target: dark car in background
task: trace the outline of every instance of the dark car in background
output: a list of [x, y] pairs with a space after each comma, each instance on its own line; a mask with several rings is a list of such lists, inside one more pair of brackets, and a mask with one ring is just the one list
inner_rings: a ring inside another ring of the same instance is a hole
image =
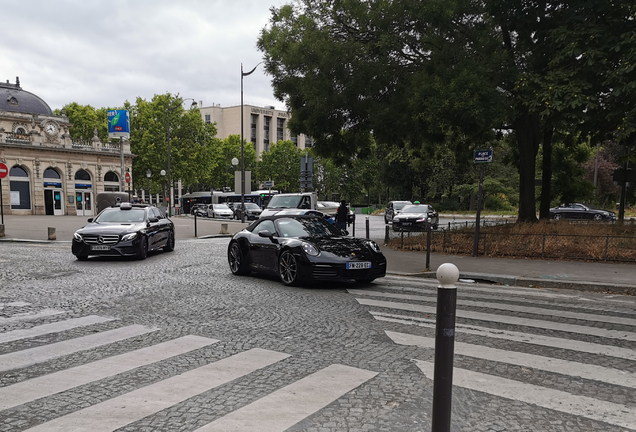
[[80, 262], [91, 256], [132, 256], [142, 260], [146, 258], [149, 251], [161, 249], [169, 252], [175, 249], [175, 230], [173, 222], [164, 215], [158, 208], [145, 204], [133, 204], [125, 202], [118, 205], [106, 208], [94, 218], [88, 218], [88, 224], [74, 233], [72, 244], [72, 252]]
[[246, 275], [253, 271], [278, 276], [285, 285], [295, 285], [308, 281], [353, 280], [364, 283], [386, 275], [386, 259], [375, 241], [366, 239], [346, 237], [324, 218], [311, 215], [300, 215], [282, 214], [263, 217], [234, 235], [228, 246], [228, 261], [230, 269], [234, 275]]
[[388, 224], [392, 222], [394, 217], [400, 212], [405, 205], [410, 205], [413, 203], [410, 201], [390, 201], [387, 205], [385, 209], [385, 214], [384, 216], [385, 224]]
[[401, 209], [400, 213], [393, 218], [392, 225], [394, 231], [421, 231], [425, 230], [427, 226], [427, 222], [430, 223], [433, 229], [438, 229], [439, 221], [439, 216], [436, 210], [431, 205], [425, 204], [412, 204], [410, 205], [406, 205]]
[[263, 210], [255, 203], [245, 202], [243, 207], [243, 203], [234, 203], [233, 209], [234, 211], [234, 218], [240, 220], [242, 219], [242, 215], [245, 214], [245, 220], [257, 220], [260, 216]]
[[557, 220], [563, 219], [580, 220], [609, 221], [616, 220], [616, 215], [614, 212], [596, 209], [579, 203], [571, 203], [569, 204], [564, 204], [550, 209], [550, 218]]

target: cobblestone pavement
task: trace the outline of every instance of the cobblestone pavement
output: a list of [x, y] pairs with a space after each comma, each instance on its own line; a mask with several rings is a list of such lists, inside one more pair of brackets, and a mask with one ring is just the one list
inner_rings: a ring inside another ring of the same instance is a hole
[[[205, 431], [430, 431], [435, 320], [436, 282], [412, 278], [388, 277], [367, 285], [333, 283], [297, 288], [284, 287], [277, 279], [256, 276], [234, 277], [226, 264], [227, 239], [181, 240], [173, 253], [153, 253], [144, 261], [92, 258], [85, 262], [75, 261], [68, 244], [0, 243], [0, 431], [44, 430]], [[459, 284], [452, 417], [452, 431], [535, 431], [613, 432], [636, 431], [636, 298], [574, 291]]]

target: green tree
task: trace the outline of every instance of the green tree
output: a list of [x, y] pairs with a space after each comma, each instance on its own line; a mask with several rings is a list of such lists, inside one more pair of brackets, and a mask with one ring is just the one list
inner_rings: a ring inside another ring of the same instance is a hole
[[[213, 158], [215, 167], [211, 173], [211, 183], [214, 189], [220, 190], [227, 185], [234, 191], [235, 179], [235, 171], [241, 171], [241, 144], [239, 135], [231, 135], [224, 139], [215, 139], [214, 144]], [[254, 177], [256, 173], [256, 153], [253, 145], [249, 142], [245, 142], [243, 147], [245, 170], [252, 172], [252, 181], [256, 180]], [[239, 161], [236, 167], [231, 164], [233, 157]]]
[[294, 143], [290, 141], [280, 141], [271, 145], [269, 151], [262, 153], [261, 160], [258, 164], [257, 175], [259, 181], [269, 180], [273, 180], [275, 185], [275, 189], [281, 192], [298, 192], [300, 189], [300, 159], [304, 152], [296, 147]]
[[[102, 142], [108, 141], [108, 127], [107, 108], [101, 108], [97, 109], [89, 105], [81, 105], [75, 102], [73, 102], [63, 107], [65, 114], [73, 125], [70, 129], [69, 132], [73, 141], [89, 141], [94, 137], [96, 129], [98, 136]], [[61, 111], [56, 109], [55, 115], [61, 115]]]

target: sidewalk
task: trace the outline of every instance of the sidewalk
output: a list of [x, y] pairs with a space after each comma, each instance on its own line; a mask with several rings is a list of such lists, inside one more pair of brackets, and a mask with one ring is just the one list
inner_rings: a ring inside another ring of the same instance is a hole
[[[636, 263], [560, 261], [460, 256], [432, 253], [430, 261], [431, 272], [426, 271], [426, 253], [394, 250], [384, 247], [383, 252], [387, 258], [387, 271], [391, 274], [435, 278], [435, 270], [443, 263], [453, 263], [458, 267], [461, 279], [470, 279], [481, 282], [490, 282], [513, 286], [544, 287], [600, 291], [636, 295]], [[5, 237], [0, 239], [0, 249], [2, 241], [48, 242], [48, 227], [55, 228], [56, 239], [52, 242], [70, 242], [75, 231], [87, 223], [87, 217], [63, 216], [26, 216], [4, 215]], [[195, 222], [192, 216], [177, 216], [172, 218], [176, 228], [177, 240], [216, 237], [226, 237], [239, 231], [248, 224], [237, 221], [226, 221], [197, 218], [195, 235]], [[226, 223], [228, 234], [222, 234], [222, 227]]]

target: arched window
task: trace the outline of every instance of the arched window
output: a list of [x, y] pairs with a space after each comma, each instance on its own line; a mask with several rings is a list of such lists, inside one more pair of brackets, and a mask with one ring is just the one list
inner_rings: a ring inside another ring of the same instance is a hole
[[119, 178], [117, 174], [111, 171], [110, 171], [105, 174], [104, 179], [105, 182], [119, 182]]
[[9, 174], [11, 209], [22, 210], [31, 210], [30, 185], [30, 181], [28, 172], [22, 166], [15, 165], [10, 169]]
[[91, 181], [91, 177], [89, 173], [86, 171], [82, 169], [81, 169], [77, 171], [75, 175], [75, 180]]
[[49, 168], [46, 169], [43, 174], [43, 178], [52, 179], [61, 179], [61, 176], [57, 170], [49, 167]]

